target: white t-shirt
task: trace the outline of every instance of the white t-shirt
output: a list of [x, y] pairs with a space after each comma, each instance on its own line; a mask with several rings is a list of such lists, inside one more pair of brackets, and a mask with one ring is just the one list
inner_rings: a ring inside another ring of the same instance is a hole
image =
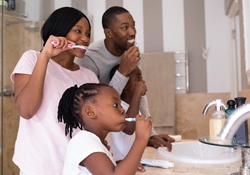
[[[64, 91], [71, 86], [76, 84], [79, 86], [85, 83], [97, 83], [99, 82], [95, 74], [88, 69], [81, 67], [76, 71], [71, 71], [62, 67], [62, 66], [50, 59], [47, 69], [44, 86], [43, 101], [38, 111], [31, 119], [27, 120], [21, 117], [20, 118], [19, 127], [15, 147], [13, 159], [14, 163], [18, 166], [23, 173], [27, 175], [61, 175], [63, 167], [64, 159], [69, 138], [65, 136], [65, 125], [58, 122], [57, 115], [59, 101]], [[30, 49], [23, 54], [11, 75], [11, 79], [14, 83], [15, 74], [32, 74], [35, 65], [38, 57], [39, 52]]]
[[[71, 139], [68, 145], [63, 171], [63, 175], [91, 175], [87, 168], [79, 165], [82, 160], [83, 160], [91, 154], [96, 152], [100, 152], [104, 153], [108, 156], [115, 166], [116, 166], [116, 164], [112, 156], [112, 155], [102, 143], [100, 139], [94, 134], [90, 132], [83, 130], [81, 130]], [[98, 166], [98, 165], [99, 164], [95, 165]]]

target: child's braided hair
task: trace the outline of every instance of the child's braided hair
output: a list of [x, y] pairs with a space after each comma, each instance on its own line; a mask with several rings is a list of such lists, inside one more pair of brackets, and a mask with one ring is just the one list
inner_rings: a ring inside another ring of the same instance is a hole
[[77, 85], [71, 87], [66, 90], [63, 94], [60, 100], [58, 107], [58, 121], [60, 122], [64, 122], [65, 124], [65, 134], [66, 136], [69, 132], [70, 134], [70, 138], [72, 137], [73, 129], [79, 127], [77, 128], [83, 129], [83, 124], [84, 124], [81, 118], [81, 109], [85, 102], [90, 101], [95, 104], [95, 96], [98, 95], [102, 87], [111, 87], [108, 85], [97, 83], [87, 83], [82, 85], [78, 88]]

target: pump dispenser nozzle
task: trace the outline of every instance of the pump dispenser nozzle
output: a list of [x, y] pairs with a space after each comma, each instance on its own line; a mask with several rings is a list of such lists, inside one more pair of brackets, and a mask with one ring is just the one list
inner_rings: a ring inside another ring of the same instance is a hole
[[215, 105], [216, 109], [216, 111], [221, 111], [222, 109], [220, 108], [224, 107], [222, 108], [227, 109], [226, 105], [223, 103], [221, 99], [216, 99], [216, 100], [211, 102], [206, 105], [202, 113], [203, 113], [204, 116], [207, 112], [207, 111], [209, 108], [210, 107], [214, 105]]

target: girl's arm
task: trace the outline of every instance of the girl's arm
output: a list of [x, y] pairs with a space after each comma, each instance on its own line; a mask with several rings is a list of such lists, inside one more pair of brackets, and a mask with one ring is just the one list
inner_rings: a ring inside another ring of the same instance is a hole
[[127, 156], [116, 166], [115, 166], [107, 156], [106, 154], [98, 152], [94, 153], [90, 155], [81, 162], [80, 165], [84, 166], [94, 175], [125, 175], [123, 174], [130, 175], [134, 175], [137, 170], [139, 164], [144, 150], [147, 144], [148, 140], [150, 136], [152, 125], [151, 121], [151, 117], [148, 117], [145, 121], [144, 115], [141, 116], [141, 118], [138, 114], [136, 117], [136, 138]]
[[[139, 112], [140, 102], [142, 96], [146, 94], [147, 88], [145, 83], [146, 82], [142, 80], [142, 81], [136, 83], [134, 89], [135, 87], [134, 92], [131, 99], [128, 110], [127, 110], [126, 114], [128, 117], [132, 117], [132, 118], [136, 116]], [[124, 128], [123, 132], [130, 135], [134, 133], [135, 129], [135, 122], [127, 122], [126, 125], [125, 130]]]

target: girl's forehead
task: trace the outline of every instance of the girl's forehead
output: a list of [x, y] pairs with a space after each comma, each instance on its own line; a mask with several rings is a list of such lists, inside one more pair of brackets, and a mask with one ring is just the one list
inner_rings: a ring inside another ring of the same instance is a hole
[[99, 95], [104, 95], [111, 94], [113, 89], [113, 88], [108, 86], [106, 87], [105, 85], [103, 88], [102, 86], [99, 90], [99, 94], [98, 92]]
[[102, 94], [104, 96], [110, 96], [111, 98], [116, 97], [118, 96], [119, 98], [119, 95], [117, 91], [112, 87], [105, 87], [103, 88], [102, 89], [101, 95]]

